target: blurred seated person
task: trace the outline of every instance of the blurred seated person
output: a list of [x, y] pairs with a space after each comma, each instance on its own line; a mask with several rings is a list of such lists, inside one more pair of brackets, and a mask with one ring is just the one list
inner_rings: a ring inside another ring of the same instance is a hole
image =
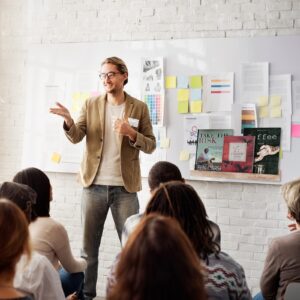
[[15, 204], [8, 200], [2, 198], [0, 201], [0, 234], [1, 238], [0, 245], [0, 299], [23, 300], [31, 300], [32, 298], [21, 291], [14, 287], [13, 283], [16, 270], [16, 264], [22, 255], [26, 256], [27, 260], [29, 261], [31, 256], [30, 241], [28, 227], [28, 223], [23, 213]]
[[[51, 264], [47, 258], [34, 251], [33, 251], [29, 263], [26, 255], [22, 255], [16, 267], [16, 271], [14, 279], [14, 286], [28, 294], [32, 295], [35, 300], [61, 300], [65, 299], [58, 273]], [[10, 182], [3, 182], [0, 187], [0, 198], [5, 198], [14, 203], [22, 210], [27, 220], [28, 224], [37, 217], [36, 216], [32, 209], [33, 202], [35, 204], [37, 193], [27, 185]], [[72, 294], [67, 297], [68, 300], [77, 300], [76, 294]]]
[[258, 300], [263, 299], [284, 299], [284, 295], [288, 284], [291, 282], [300, 282], [300, 258], [299, 254], [300, 250], [300, 179], [298, 179], [287, 183], [282, 186], [282, 194], [287, 206], [288, 212], [287, 218], [294, 222], [290, 227], [292, 232], [287, 235], [273, 239], [269, 247], [265, 261], [264, 267], [260, 282], [261, 292], [253, 298]]
[[[172, 181], [160, 185], [153, 194], [146, 208], [144, 216], [155, 213], [170, 217], [176, 219], [192, 244], [199, 258], [204, 262], [207, 273], [207, 278], [205, 281], [205, 287], [209, 299], [236, 300], [246, 300], [251, 299], [251, 295], [247, 285], [243, 268], [225, 252], [221, 252], [219, 244], [214, 241], [214, 234], [210, 224], [207, 218], [207, 214], [203, 203], [195, 190], [191, 186], [179, 181]], [[114, 265], [108, 278], [107, 290], [109, 291], [115, 281], [114, 272]]]
[[[148, 179], [148, 184], [150, 189], [150, 193], [153, 194], [155, 190], [159, 187], [161, 183], [165, 183], [171, 181], [176, 181], [185, 182], [184, 178], [183, 178], [179, 169], [176, 165], [167, 161], [160, 161], [153, 165], [149, 172]], [[128, 218], [125, 223], [122, 234], [122, 245], [125, 244], [129, 234], [134, 230], [141, 218], [143, 214], [137, 214]], [[215, 223], [209, 220], [207, 220], [213, 232], [213, 241], [220, 245], [221, 239], [221, 234], [219, 226]]]
[[177, 220], [153, 214], [143, 218], [128, 240], [120, 255], [120, 259], [116, 268], [116, 281], [108, 295], [106, 300], [172, 300], [203, 300], [207, 299], [204, 287], [204, 281], [202, 272], [203, 268], [190, 242], [176, 221]]
[[75, 258], [72, 253], [67, 232], [64, 226], [50, 217], [50, 202], [52, 199], [52, 188], [49, 179], [45, 173], [36, 168], [28, 168], [19, 172], [14, 176], [13, 181], [18, 183], [25, 184], [32, 188], [37, 194], [37, 198], [33, 208], [37, 216], [37, 219], [31, 223], [29, 228], [32, 240], [33, 248], [42, 255], [46, 256], [59, 273], [65, 295], [66, 296], [78, 291], [78, 298], [83, 300], [83, 289], [84, 271], [87, 265], [86, 260], [82, 258]]

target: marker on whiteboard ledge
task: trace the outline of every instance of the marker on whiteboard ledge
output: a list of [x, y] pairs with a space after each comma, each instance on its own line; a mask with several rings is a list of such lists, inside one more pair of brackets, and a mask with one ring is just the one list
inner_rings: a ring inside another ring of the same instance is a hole
[[53, 152], [51, 158], [51, 162], [58, 164], [60, 163], [61, 159], [61, 155], [59, 153], [55, 152]]

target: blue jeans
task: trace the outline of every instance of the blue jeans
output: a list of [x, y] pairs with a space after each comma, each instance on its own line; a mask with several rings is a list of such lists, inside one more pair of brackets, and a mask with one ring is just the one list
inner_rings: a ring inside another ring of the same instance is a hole
[[257, 293], [253, 298], [253, 300], [264, 300], [264, 299], [261, 292]]
[[138, 213], [139, 205], [137, 193], [128, 193], [123, 186], [90, 185], [92, 186], [83, 189], [82, 199], [83, 225], [83, 248], [82, 255], [87, 261], [87, 268], [85, 272], [84, 294], [87, 299], [93, 299], [96, 295], [96, 287], [98, 272], [98, 257], [100, 244], [105, 221], [110, 207], [112, 214], [119, 238], [121, 241], [121, 237], [123, 226], [127, 218], [132, 215]]
[[61, 268], [59, 271], [59, 274], [62, 285], [63, 290], [66, 297], [71, 294], [75, 292], [77, 292], [78, 299], [83, 300], [83, 290], [84, 274], [83, 272], [73, 273], [68, 273], [65, 269]]

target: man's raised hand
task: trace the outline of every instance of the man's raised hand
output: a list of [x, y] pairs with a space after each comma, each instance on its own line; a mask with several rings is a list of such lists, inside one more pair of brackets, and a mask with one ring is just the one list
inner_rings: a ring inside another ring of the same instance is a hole
[[60, 103], [58, 102], [56, 102], [56, 105], [58, 106], [50, 108], [50, 113], [52, 113], [63, 117], [66, 124], [69, 129], [73, 124], [74, 122], [70, 114], [69, 110]]

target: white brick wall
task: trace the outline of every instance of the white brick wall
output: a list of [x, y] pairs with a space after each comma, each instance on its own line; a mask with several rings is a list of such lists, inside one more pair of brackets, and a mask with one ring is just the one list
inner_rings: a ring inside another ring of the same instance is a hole
[[[106, 40], [138, 40], [182, 38], [268, 36], [300, 34], [300, 0], [292, 0], [139, 0], [0, 0], [0, 116], [1, 120], [0, 139], [0, 181], [11, 179], [14, 173], [20, 169], [23, 137], [22, 130], [24, 122], [26, 75], [25, 58], [31, 43], [43, 43], [94, 42]], [[287, 233], [284, 204], [279, 196], [279, 187], [268, 185], [201, 182], [190, 182], [197, 190], [206, 205], [209, 216], [220, 225], [222, 232], [222, 248], [244, 266], [249, 284], [253, 293], [259, 290], [259, 279], [270, 238]], [[64, 223], [68, 230], [74, 251], [79, 254], [82, 235], [80, 221], [80, 203], [81, 187], [76, 181], [76, 174], [49, 174], [54, 190], [54, 200], [52, 204], [52, 215]], [[100, 251], [100, 256], [98, 288], [99, 294], [103, 295], [105, 290], [105, 279], [109, 266], [120, 247], [111, 216], [109, 216], [105, 228]], [[143, 210], [149, 196], [146, 180], [143, 190], [140, 194], [141, 206]]]

